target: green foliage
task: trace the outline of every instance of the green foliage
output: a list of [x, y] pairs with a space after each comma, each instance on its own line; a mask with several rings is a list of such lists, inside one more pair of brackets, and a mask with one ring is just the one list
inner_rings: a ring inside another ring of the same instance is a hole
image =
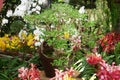
[[115, 57], [114, 60], [115, 58], [115, 63], [118, 64], [120, 64], [120, 42], [117, 43], [119, 44], [116, 44], [114, 52]]
[[116, 65], [119, 65], [120, 64], [119, 60], [120, 62], [120, 42], [118, 42], [115, 46], [115, 50], [112, 52], [108, 54], [109, 53], [101, 52], [101, 54], [104, 60], [110, 64], [112, 64], [114, 61]]
[[12, 22], [10, 28], [10, 33], [18, 34], [19, 33], [22, 28], [23, 30], [24, 24], [24, 22], [20, 20], [16, 20]]
[[7, 58], [0, 58], [0, 65], [1, 63], [0, 68], [0, 79], [3, 80], [13, 80], [13, 78], [17, 77], [18, 72], [17, 74], [18, 67], [19, 68], [26, 65], [26, 63], [24, 62], [20, 62], [18, 58], [13, 59]]
[[39, 15], [34, 15], [36, 14], [33, 15], [25, 16], [25, 20], [26, 19], [32, 24], [40, 25], [38, 24], [41, 22], [43, 22], [49, 25], [50, 24], [56, 24], [54, 25], [59, 24], [61, 23], [59, 22], [63, 19], [65, 20], [63, 21], [68, 21], [70, 17], [71, 18], [74, 18], [72, 19], [79, 18], [81, 17], [78, 12], [78, 11], [73, 8], [73, 7], [68, 4], [56, 3], [55, 3], [51, 5], [52, 7], [51, 8], [46, 10]]
[[81, 77], [86, 79], [84, 80], [89, 80], [91, 76], [95, 73], [95, 69], [96, 70], [94, 66], [91, 65], [86, 62], [86, 58], [84, 57], [82, 58], [80, 58], [76, 63], [75, 61], [74, 68], [74, 69], [80, 72], [80, 75], [77, 77]]
[[118, 26], [117, 23], [118, 25], [118, 20], [120, 16], [119, 17], [120, 11], [120, 4], [114, 3], [112, 1], [111, 6], [111, 14], [112, 20], [113, 30], [116, 30], [117, 32]]
[[[66, 59], [62, 59], [58, 58], [60, 59], [55, 59], [52, 64], [53, 66], [57, 66], [59, 68], [57, 69], [64, 70], [66, 65], [67, 68], [68, 66], [68, 61]], [[64, 66], [63, 67], [63, 65], [64, 65]]]
[[87, 10], [88, 18], [90, 21], [95, 21], [95, 26], [100, 30], [100, 34], [101, 32], [102, 34], [107, 32], [111, 30], [112, 28], [112, 23], [111, 19], [112, 21], [111, 17], [111, 13], [109, 8], [108, 7], [107, 1], [106, 0], [102, 1], [100, 0], [96, 0], [96, 8], [94, 9], [89, 9]]
[[[0, 24], [1, 28], [0, 31], [1, 29], [0, 34], [0, 36], [3, 36], [3, 34], [8, 33], [14, 32], [13, 31], [13, 30], [11, 32], [11, 23], [13, 27], [14, 21], [18, 20], [17, 21], [24, 21], [19, 17], [14, 17], [16, 16], [12, 17], [7, 17], [6, 15], [8, 10], [13, 10], [14, 11], [16, 7], [16, 6], [20, 4], [20, 0], [5, 0], [4, 3], [2, 10], [0, 13], [0, 23], [2, 23], [2, 19], [4, 18], [8, 19], [9, 22], [7, 24], [3, 25]], [[23, 24], [24, 23], [20, 24], [19, 23], [15, 25], [18, 27], [20, 27], [18, 26]], [[15, 29], [14, 27], [14, 30], [19, 30], [19, 28], [17, 28]], [[16, 23], [16, 22], [15, 21], [15, 23]], [[20, 23], [21, 23], [22, 22], [20, 22]]]
[[18, 70], [19, 68], [25, 66], [23, 67], [27, 67], [27, 65], [29, 65], [31, 63], [37, 64], [37, 67], [38, 65], [40, 69], [42, 69], [41, 64], [39, 60], [39, 58], [38, 54], [34, 54], [32, 58], [27, 61], [23, 59], [25, 58], [22, 59], [17, 57], [12, 58], [6, 57], [0, 58], [0, 79], [3, 80], [15, 80], [13, 79], [18, 77]]

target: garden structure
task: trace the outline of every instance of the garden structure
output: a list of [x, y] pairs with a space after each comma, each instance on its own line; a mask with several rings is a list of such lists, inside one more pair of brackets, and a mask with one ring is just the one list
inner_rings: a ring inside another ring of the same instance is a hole
[[120, 80], [120, 0], [0, 0], [0, 80]]

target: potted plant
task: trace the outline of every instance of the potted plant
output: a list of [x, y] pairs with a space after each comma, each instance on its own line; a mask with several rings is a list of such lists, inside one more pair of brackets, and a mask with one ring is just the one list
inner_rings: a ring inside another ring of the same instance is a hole
[[[25, 16], [25, 19], [32, 25], [39, 27], [39, 29], [43, 32], [44, 35], [38, 37], [45, 39], [43, 41], [38, 49], [38, 50], [40, 57], [40, 58], [43, 63], [44, 66], [45, 64], [46, 63], [51, 62], [52, 60], [52, 63], [49, 63], [50, 66], [54, 65], [58, 68], [65, 69], [63, 68], [72, 66], [72, 61], [74, 61], [74, 59], [75, 54], [80, 48], [81, 38], [79, 33], [82, 25], [82, 22], [84, 22], [87, 16], [83, 13], [84, 14], [80, 14], [78, 10], [77, 10], [72, 6], [68, 4], [57, 3], [53, 3], [55, 4], [52, 4], [50, 9], [48, 9], [43, 12], [40, 13], [42, 14], [36, 15], [36, 14]], [[51, 72], [47, 72], [52, 70], [48, 70], [49, 69], [45, 70], [46, 72], [47, 70], [46, 74]], [[51, 60], [47, 62], [43, 62], [47, 60]], [[49, 68], [50, 68], [47, 63], [47, 68]], [[45, 30], [41, 30], [41, 29], [45, 28], [43, 29]], [[76, 41], [73, 40], [75, 39]], [[72, 58], [73, 58], [73, 59], [69, 59]], [[53, 70], [55, 69], [51, 69]]]

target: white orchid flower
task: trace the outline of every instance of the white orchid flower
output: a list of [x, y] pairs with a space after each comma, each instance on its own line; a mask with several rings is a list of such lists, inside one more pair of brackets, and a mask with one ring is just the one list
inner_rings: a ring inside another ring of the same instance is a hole
[[7, 17], [11, 17], [13, 15], [13, 11], [12, 10], [8, 10], [6, 15]]
[[85, 12], [85, 6], [82, 6], [79, 10], [80, 15], [81, 14], [84, 14]]
[[6, 24], [7, 22], [8, 24], [8, 19], [3, 18], [2, 21], [2, 25]]

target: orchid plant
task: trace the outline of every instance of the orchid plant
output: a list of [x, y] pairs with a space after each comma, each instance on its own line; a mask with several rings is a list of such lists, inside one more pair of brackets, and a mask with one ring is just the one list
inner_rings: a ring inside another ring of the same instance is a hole
[[0, 50], [3, 51], [15, 51], [25, 53], [29, 53], [30, 51], [30, 54], [32, 50], [33, 52], [36, 51], [37, 46], [38, 46], [42, 45], [40, 44], [45, 40], [39, 37], [40, 35], [44, 35], [40, 30], [36, 28], [33, 32], [27, 32], [26, 30], [22, 29], [19, 33], [18, 35], [14, 35], [6, 34], [5, 36], [1, 37], [0, 38]]

